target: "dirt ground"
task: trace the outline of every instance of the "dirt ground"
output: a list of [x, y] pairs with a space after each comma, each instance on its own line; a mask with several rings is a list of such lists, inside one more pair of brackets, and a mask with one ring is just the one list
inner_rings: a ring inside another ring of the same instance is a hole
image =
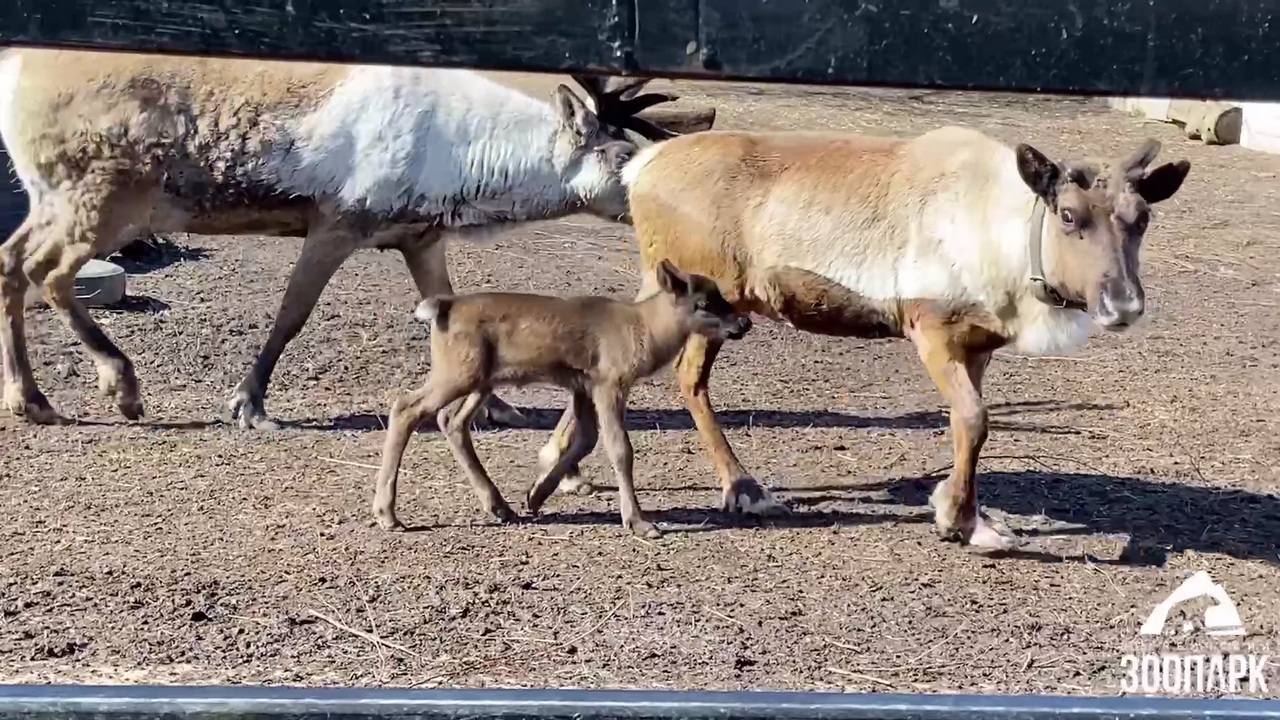
[[[1122, 653], [1140, 651], [1138, 628], [1147, 613], [1191, 572], [1206, 569], [1232, 596], [1251, 635], [1229, 643], [1169, 639], [1184, 649], [1244, 647], [1280, 655], [1280, 350], [1280, 157], [1188, 141], [1172, 126], [1147, 123], [1084, 99], [678, 82], [688, 101], [716, 103], [722, 127], [822, 127], [909, 132], [954, 122], [984, 129], [1009, 142], [1030, 141], [1053, 156], [1126, 153], [1148, 134], [1164, 142], [1163, 160], [1187, 157], [1194, 165], [1182, 192], [1160, 207], [1143, 252], [1149, 317], [1128, 335], [1098, 335], [1078, 358], [998, 357], [986, 383], [994, 423], [980, 482], [981, 502], [1030, 542], [1019, 555], [992, 558], [936, 540], [925, 503], [936, 470], [951, 460], [945, 406], [906, 343], [824, 339], [761, 322], [748, 340], [725, 349], [713, 382], [713, 399], [745, 464], [796, 508], [791, 518], [736, 522], [719, 514], [715, 480], [669, 370], [636, 390], [630, 414], [642, 503], [668, 533], [656, 543], [633, 539], [619, 527], [614, 493], [553, 499], [538, 523], [489, 526], [434, 426], [416, 435], [402, 475], [400, 517], [423, 532], [388, 535], [367, 523], [385, 415], [394, 394], [422, 382], [426, 367], [425, 330], [409, 317], [417, 297], [397, 253], [362, 252], [341, 270], [276, 372], [266, 408], [289, 426], [276, 433], [247, 433], [223, 420], [220, 408], [267, 334], [299, 241], [181, 236], [156, 256], [131, 263], [129, 308], [94, 313], [137, 364], [151, 422], [129, 425], [94, 395], [94, 367], [49, 310], [31, 311], [28, 327], [41, 384], [59, 409], [88, 421], [75, 427], [33, 429], [4, 416], [0, 496], [0, 680], [12, 682], [280, 683], [334, 685], [824, 689], [858, 691], [1116, 694]], [[632, 296], [636, 288], [634, 243], [627, 228], [573, 218], [530, 226], [490, 246], [454, 246], [450, 255], [456, 286]], [[554, 391], [527, 390], [503, 396], [536, 412], [541, 429], [478, 432], [476, 445], [508, 499], [517, 500], [564, 399]], [[607, 462], [599, 452], [583, 465], [588, 477], [613, 486]], [[1182, 606], [1195, 619], [1209, 601]]]

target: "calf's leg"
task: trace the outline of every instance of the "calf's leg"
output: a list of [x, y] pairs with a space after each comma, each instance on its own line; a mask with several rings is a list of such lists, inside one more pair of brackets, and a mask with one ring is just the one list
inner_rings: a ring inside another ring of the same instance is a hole
[[307, 321], [327, 284], [339, 267], [359, 246], [359, 237], [351, 231], [328, 226], [313, 229], [307, 236], [298, 259], [292, 271], [276, 317], [267, 340], [250, 369], [227, 402], [227, 407], [241, 428], [271, 430], [279, 426], [266, 415], [264, 404], [269, 382], [275, 366], [287, 345], [300, 331]]
[[661, 537], [661, 533], [655, 525], [647, 520], [641, 512], [633, 481], [633, 450], [625, 426], [625, 391], [607, 387], [596, 387], [592, 393], [592, 398], [599, 420], [601, 434], [606, 451], [615, 471], [618, 485], [618, 493], [623, 526], [639, 537], [654, 539]]
[[[571, 454], [569, 450], [581, 431], [579, 427], [579, 417], [585, 407], [593, 413], [591, 420], [595, 420], [593, 407], [589, 402], [584, 405], [574, 402], [563, 412], [560, 419], [549, 440], [539, 452], [538, 465], [540, 475], [545, 474], [563, 458]], [[578, 464], [582, 458], [578, 458], [572, 462], [567, 462], [554, 487], [550, 488], [547, 497], [558, 489], [571, 494], [587, 495], [595, 493], [596, 489], [593, 484], [580, 477]], [[598, 425], [593, 425], [593, 433]], [[582, 456], [590, 453], [590, 448]]]
[[975, 547], [992, 550], [1011, 549], [1017, 541], [1000, 531], [980, 514], [977, 498], [976, 468], [979, 455], [988, 435], [988, 413], [981, 396], [981, 379], [990, 358], [990, 352], [972, 353], [954, 341], [951, 325], [926, 323], [910, 329], [909, 334], [927, 371], [950, 405], [950, 423], [954, 452], [953, 470], [948, 478], [936, 486], [929, 500], [935, 511], [935, 526], [941, 538], [960, 541]]
[[[590, 397], [582, 391], [576, 391], [572, 397], [570, 406], [562, 416], [556, 430], [557, 435], [539, 452], [539, 478], [530, 487], [527, 493], [527, 506], [530, 514], [535, 515], [546, 500], [557, 488], [568, 471], [577, 472], [579, 462], [593, 450], [597, 442], [598, 426], [595, 410]], [[563, 451], [559, 443], [562, 439], [568, 445]]]
[[448, 405], [439, 411], [437, 417], [440, 428], [445, 433], [455, 457], [463, 467], [483, 509], [490, 515], [501, 522], [514, 522], [517, 517], [487, 473], [475, 450], [470, 429], [473, 418], [482, 405], [488, 392], [483, 390], [470, 393], [460, 405]]
[[398, 474], [405, 450], [413, 433], [426, 417], [438, 413], [470, 392], [472, 383], [438, 370], [433, 370], [426, 383], [420, 388], [397, 398], [392, 404], [385, 436], [373, 504], [373, 514], [379, 526], [386, 530], [404, 530], [395, 513]]
[[[446, 243], [435, 230], [407, 240], [399, 248], [415, 285], [423, 299], [435, 296], [455, 294], [448, 269], [446, 250]], [[516, 428], [527, 427], [530, 421], [525, 415], [492, 392], [487, 398], [476, 415], [492, 424]]]

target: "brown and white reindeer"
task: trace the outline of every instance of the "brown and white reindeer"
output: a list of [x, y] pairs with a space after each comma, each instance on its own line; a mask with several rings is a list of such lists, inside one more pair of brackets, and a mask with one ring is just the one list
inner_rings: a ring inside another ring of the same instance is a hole
[[[638, 92], [646, 80], [632, 79], [609, 86], [595, 77], [578, 77], [596, 110], [563, 84], [556, 87], [549, 102], [518, 90], [514, 74], [503, 77], [511, 86], [469, 70], [345, 65], [19, 48], [0, 53], [0, 134], [32, 205], [27, 220], [0, 247], [0, 341], [4, 370], [3, 405], [36, 423], [60, 420], [33, 378], [24, 335], [23, 300], [29, 286], [42, 287], [49, 303], [82, 341], [97, 366], [101, 391], [115, 398], [122, 415], [134, 420], [144, 412], [133, 365], [73, 296], [74, 274], [89, 258], [109, 254], [148, 231], [306, 237], [269, 336], [227, 405], [243, 428], [274, 428], [263, 407], [268, 382], [285, 347], [304, 325], [329, 279], [347, 258], [360, 248], [397, 249], [423, 298], [452, 292], [443, 239], [480, 239], [518, 222], [585, 213], [626, 223], [625, 193], [617, 169], [637, 148], [624, 129], [656, 141], [673, 135], [637, 114], [675, 96]], [[519, 414], [494, 397], [491, 420], [519, 423]], [[691, 119], [668, 113], [667, 124], [696, 128], [715, 120], [702, 113]]]
[[517, 517], [487, 474], [473, 446], [469, 428], [472, 417], [494, 388], [542, 383], [570, 391], [572, 415], [566, 414], [558, 430], [567, 441], [566, 451], [556, 464], [541, 466], [539, 476], [528, 488], [525, 503], [534, 516], [565, 475], [593, 450], [600, 434], [617, 477], [622, 525], [638, 536], [656, 538], [662, 534], [641, 512], [633, 484], [633, 453], [624, 422], [626, 402], [633, 384], [667, 366], [693, 334], [716, 343], [743, 337], [752, 327], [748, 315], [738, 313], [709, 278], [683, 272], [664, 259], [654, 267], [654, 293], [635, 303], [597, 296], [565, 298], [535, 294], [485, 292], [423, 299], [414, 316], [431, 324], [431, 359], [429, 377], [422, 387], [397, 399], [391, 409], [373, 506], [375, 520], [386, 530], [404, 529], [395, 512], [397, 478], [405, 449], [416, 427], [433, 414], [480, 500], [482, 509], [504, 523]]
[[[1151, 167], [1161, 145], [1151, 138], [1118, 163], [1054, 162], [1030, 145], [1007, 146], [975, 130], [947, 126], [907, 140], [827, 132], [706, 132], [671, 140], [640, 151], [623, 171], [644, 269], [668, 259], [687, 271], [712, 277], [735, 307], [814, 333], [865, 338], [910, 338], [931, 378], [949, 402], [955, 468], [930, 496], [939, 535], [982, 548], [1010, 548], [1015, 540], [979, 513], [975, 475], [977, 459], [988, 434], [988, 414], [982, 399], [982, 378], [994, 350], [1008, 346], [1028, 355], [1067, 352], [1084, 345], [1092, 325], [1121, 332], [1144, 314], [1144, 292], [1139, 276], [1139, 251], [1155, 205], [1177, 193], [1191, 167], [1186, 160]], [[728, 443], [712, 409], [707, 387], [720, 342], [693, 336], [676, 361], [679, 385], [718, 475], [726, 511], [764, 512], [781, 506], [745, 470]], [[546, 461], [554, 461], [567, 445], [564, 437], [554, 437], [543, 450]], [[647, 270], [638, 297], [654, 292], [653, 271]], [[570, 479], [563, 488], [590, 486]]]

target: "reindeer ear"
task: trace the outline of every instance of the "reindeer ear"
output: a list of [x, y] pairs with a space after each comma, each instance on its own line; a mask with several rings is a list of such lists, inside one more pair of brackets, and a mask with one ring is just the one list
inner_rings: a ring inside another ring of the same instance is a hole
[[1016, 146], [1015, 151], [1019, 173], [1025, 184], [1042, 199], [1048, 201], [1053, 197], [1061, 177], [1061, 169], [1056, 164], [1035, 148], [1024, 143]]
[[687, 294], [689, 289], [688, 278], [665, 257], [659, 263], [656, 269], [657, 280], [661, 289], [665, 292], [680, 296]]
[[1175, 194], [1180, 188], [1190, 169], [1190, 162], [1186, 160], [1180, 160], [1173, 163], [1166, 163], [1159, 166], [1150, 171], [1133, 183], [1136, 191], [1149, 204], [1154, 204], [1167, 199]]
[[563, 126], [570, 129], [581, 138], [589, 137], [598, 131], [599, 125], [597, 117], [573, 91], [567, 85], [559, 84], [553, 96], [553, 105]]

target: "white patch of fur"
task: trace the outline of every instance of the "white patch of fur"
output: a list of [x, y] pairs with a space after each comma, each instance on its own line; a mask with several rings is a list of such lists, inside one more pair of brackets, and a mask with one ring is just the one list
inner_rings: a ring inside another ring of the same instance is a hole
[[627, 163], [623, 168], [621, 174], [622, 183], [626, 186], [632, 185], [640, 173], [657, 154], [662, 147], [664, 143], [656, 143], [642, 147]]
[[554, 467], [559, 460], [561, 454], [559, 446], [555, 437], [554, 437], [541, 448], [538, 454], [538, 467], [540, 474], [544, 474]]
[[455, 228], [487, 224], [496, 220], [537, 219], [601, 192], [611, 180], [594, 156], [589, 155], [573, 178], [563, 180], [555, 152], [560, 120], [550, 105], [467, 70], [358, 66], [333, 91], [318, 109], [287, 124], [285, 131], [294, 142], [268, 161], [268, 171], [283, 189], [308, 196], [333, 196], [341, 207], [386, 212], [409, 210]]
[[982, 164], [937, 182], [926, 197], [926, 209], [903, 230], [908, 236], [899, 253], [839, 252], [798, 265], [803, 269], [817, 273], [873, 301], [892, 302], [901, 299], [929, 299], [957, 303], [977, 303], [997, 317], [1007, 318], [1004, 329], [1016, 351], [1033, 355], [1070, 353], [1085, 344], [1093, 320], [1084, 312], [1049, 307], [1032, 296], [1028, 240], [1034, 196], [1019, 176], [1012, 150], [991, 144], [992, 153], [973, 153], [967, 161]]
[[[52, 189], [40, 178], [31, 162], [21, 154], [21, 145], [12, 141], [14, 130], [14, 110], [18, 92], [22, 66], [22, 57], [17, 51], [0, 52], [0, 138], [4, 143], [15, 172], [32, 200]], [[0, 169], [6, 173], [8, 169]]]
[[427, 298], [422, 300], [417, 304], [413, 313], [414, 318], [421, 322], [429, 324], [433, 322], [438, 314], [439, 306], [438, 300], [434, 298]]

